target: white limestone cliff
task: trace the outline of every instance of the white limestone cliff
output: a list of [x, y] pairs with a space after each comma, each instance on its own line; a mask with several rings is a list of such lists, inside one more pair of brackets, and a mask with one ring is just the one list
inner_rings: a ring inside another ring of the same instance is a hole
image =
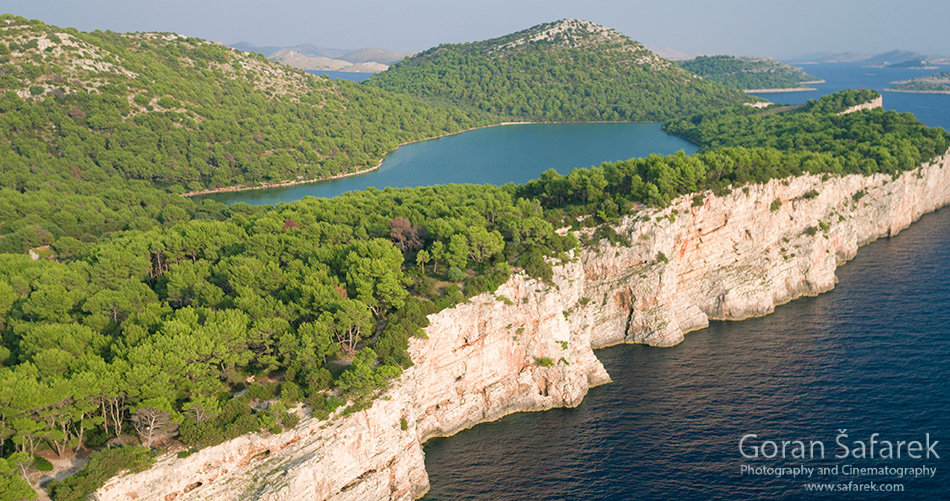
[[848, 108], [843, 111], [838, 113], [838, 115], [842, 115], [856, 112], [858, 111], [874, 109], [883, 107], [883, 96], [878, 96], [878, 97], [868, 102], [856, 105]]
[[747, 186], [724, 196], [682, 197], [663, 210], [644, 210], [622, 219], [615, 229], [630, 240], [630, 247], [612, 246], [605, 241], [584, 247], [572, 261], [556, 267], [551, 286], [517, 274], [497, 290], [431, 316], [426, 339], [411, 339], [410, 350], [414, 363], [371, 408], [324, 422], [306, 418], [295, 428], [279, 434], [245, 436], [182, 458], [167, 454], [146, 472], [113, 478], [95, 494], [100, 500], [245, 499], [413, 499], [429, 488], [421, 443], [433, 436], [449, 436], [465, 428], [515, 412], [577, 406], [590, 387], [610, 380], [591, 349], [621, 343], [673, 346], [683, 340], [684, 333], [707, 326], [710, 319], [738, 319], [770, 313], [778, 305], [803, 295], [814, 295], [834, 288], [836, 266], [855, 256], [859, 245], [895, 234], [926, 213], [950, 203], [950, 154], [895, 179], [885, 175], [833, 177], [806, 176]]
[[854, 257], [858, 247], [876, 239], [896, 234], [923, 215], [950, 203], [950, 153], [933, 163], [893, 179], [889, 175], [835, 177], [822, 181], [820, 176], [804, 176], [748, 186], [721, 197], [709, 195], [703, 201], [685, 196], [666, 209], [624, 220], [618, 229], [633, 242], [632, 247], [595, 247], [582, 251], [581, 260], [585, 265], [585, 296], [602, 301], [580, 309], [586, 324], [598, 326], [590, 335], [594, 349], [624, 342], [670, 347], [682, 341], [684, 333], [707, 326], [709, 319], [739, 320], [772, 312], [774, 307], [803, 295], [814, 295], [834, 288], [836, 266]]

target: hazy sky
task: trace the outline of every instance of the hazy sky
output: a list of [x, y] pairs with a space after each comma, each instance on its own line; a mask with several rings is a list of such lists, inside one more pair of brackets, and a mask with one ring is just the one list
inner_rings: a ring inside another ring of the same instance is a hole
[[950, 54], [950, 32], [945, 25], [950, 16], [950, 0], [797, 0], [789, 3], [770, 0], [591, 0], [473, 0], [465, 2], [446, 0], [160, 0], [0, 0], [0, 12], [9, 12], [64, 27], [71, 26], [86, 32], [95, 29], [119, 31], [170, 31], [230, 43], [246, 40], [259, 45], [292, 45], [307, 43], [339, 48], [379, 47], [400, 51], [418, 51], [445, 42], [462, 42], [486, 39], [562, 18], [579, 18], [606, 25], [648, 45], [673, 48], [688, 53], [758, 55], [785, 58], [818, 51], [859, 51], [873, 54], [899, 48], [934, 54]]

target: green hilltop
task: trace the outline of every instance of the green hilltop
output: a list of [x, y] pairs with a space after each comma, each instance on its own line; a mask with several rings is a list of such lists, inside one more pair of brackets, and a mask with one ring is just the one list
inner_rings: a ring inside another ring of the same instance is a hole
[[[231, 186], [317, 179], [369, 169], [401, 143], [458, 131], [486, 121], [452, 106], [437, 106], [350, 82], [329, 80], [268, 61], [263, 55], [245, 53], [211, 42], [169, 33], [82, 33], [6, 15], [0, 21], [0, 154], [10, 157], [53, 156], [49, 176], [99, 183], [114, 177], [144, 181], [179, 192]], [[26, 163], [0, 176], [0, 184], [13, 185], [12, 177], [23, 177]]]
[[742, 90], [765, 89], [779, 89], [804, 88], [803, 83], [821, 81], [818, 77], [813, 76], [796, 67], [767, 58], [739, 57], [723, 55], [715, 56], [700, 56], [693, 59], [676, 62], [682, 67], [707, 79], [718, 82], [724, 85]]
[[388, 70], [372, 77], [365, 83], [392, 91], [401, 91], [437, 102], [451, 102], [489, 113], [504, 120], [559, 121], [662, 121], [675, 117], [755, 100], [715, 82], [702, 79], [651, 52], [641, 44], [611, 29], [584, 21], [569, 19], [541, 25], [498, 38], [472, 43], [439, 45], [391, 66]]

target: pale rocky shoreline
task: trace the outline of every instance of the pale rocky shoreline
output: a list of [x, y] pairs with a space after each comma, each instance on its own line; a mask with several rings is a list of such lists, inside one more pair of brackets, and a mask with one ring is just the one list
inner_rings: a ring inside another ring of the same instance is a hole
[[859, 111], [872, 109], [879, 108], [883, 107], [883, 96], [878, 96], [878, 97], [868, 102], [852, 106], [843, 111], [838, 113], [838, 115], [842, 115]]
[[382, 165], [386, 157], [402, 146], [458, 135], [463, 133], [481, 129], [513, 125], [580, 123], [644, 123], [642, 122], [616, 121], [563, 122], [550, 122], [511, 121], [473, 127], [453, 132], [446, 133], [417, 140], [402, 142], [380, 159], [375, 166], [352, 172], [343, 173], [331, 176], [309, 179], [288, 180], [271, 183], [262, 183], [256, 186], [238, 185], [187, 192], [179, 194], [183, 197], [191, 197], [222, 193], [229, 193], [287, 187], [306, 184], [313, 184], [336, 180], [371, 173], [378, 170]]
[[950, 203], [950, 152], [937, 161], [894, 179], [887, 175], [834, 177], [804, 176], [744, 187], [722, 197], [710, 194], [696, 207], [691, 196], [680, 197], [664, 210], [648, 210], [623, 218], [615, 229], [630, 240], [631, 247], [612, 246], [606, 242], [580, 250], [569, 262], [556, 266], [552, 285], [517, 274], [493, 293], [482, 294], [462, 305], [431, 315], [426, 339], [411, 339], [410, 350], [414, 363], [371, 408], [329, 421], [304, 418], [296, 428], [274, 435], [250, 435], [202, 450], [186, 458], [164, 455], [146, 472], [114, 478], [95, 494], [100, 500], [149, 499], [414, 499], [429, 489], [421, 443], [434, 436], [448, 436], [466, 428], [515, 412], [577, 406], [591, 387], [610, 380], [592, 349], [627, 342], [669, 347], [683, 341], [685, 333], [705, 327], [711, 319], [737, 320], [771, 313], [776, 306], [801, 296], [815, 295], [834, 288], [836, 267], [855, 256], [858, 247], [878, 238], [895, 235], [922, 215]]
[[911, 90], [892, 88], [888, 88], [883, 91], [897, 92], [902, 93], [925, 94], [950, 94], [950, 90], [943, 91], [935, 90]]
[[799, 92], [814, 91], [818, 89], [811, 87], [794, 87], [792, 88], [780, 88], [758, 89], [753, 89], [744, 90], [742, 91], [748, 94], [771, 93]]
[[818, 90], [808, 85], [823, 84], [827, 82], [822, 79], [817, 80], [800, 82], [800, 87], [780, 88], [752, 89], [742, 91], [748, 94], [773, 93], [796, 92], [813, 91]]
[[312, 184], [336, 180], [370, 173], [378, 170], [388, 155], [394, 152], [400, 147], [407, 145], [461, 134], [467, 132], [480, 129], [510, 125], [533, 124], [540, 122], [502, 122], [500, 123], [473, 127], [453, 132], [446, 133], [417, 140], [402, 142], [381, 158], [375, 166], [358, 170], [320, 178], [291, 180], [268, 183], [262, 183], [256, 186], [240, 185], [186, 192], [179, 195], [183, 197], [190, 197], [221, 193], [227, 193], [287, 187], [305, 184]]

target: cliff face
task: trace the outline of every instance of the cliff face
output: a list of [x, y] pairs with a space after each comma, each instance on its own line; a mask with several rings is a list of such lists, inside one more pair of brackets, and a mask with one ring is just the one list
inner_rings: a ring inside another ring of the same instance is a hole
[[95, 494], [98, 499], [149, 500], [198, 499], [324, 499], [329, 498], [355, 500], [400, 498], [407, 499], [417, 497], [428, 488], [428, 478], [424, 469], [422, 448], [415, 436], [415, 426], [411, 419], [407, 420], [407, 430], [401, 430], [401, 418], [411, 416], [411, 400], [407, 399], [404, 384], [397, 383], [386, 398], [377, 400], [371, 408], [330, 422], [304, 418], [295, 429], [272, 435], [246, 435], [217, 446], [205, 448], [182, 460], [172, 453], [161, 457], [152, 468], [142, 473], [114, 478]]
[[245, 499], [338, 499], [342, 500], [407, 499], [418, 497], [428, 489], [421, 442], [433, 436], [450, 435], [478, 423], [492, 420], [513, 412], [577, 405], [591, 386], [608, 382], [610, 378], [592, 351], [588, 331], [575, 332], [565, 313], [579, 301], [584, 271], [579, 261], [560, 266], [552, 286], [516, 275], [493, 294], [483, 294], [462, 305], [431, 316], [426, 339], [411, 339], [410, 351], [414, 364], [370, 409], [328, 421], [305, 418], [295, 429], [271, 436], [250, 435], [202, 450], [187, 458], [165, 455], [147, 472], [113, 478], [95, 494], [100, 500]]
[[163, 457], [147, 472], [115, 478], [97, 492], [98, 499], [409, 499], [421, 495], [429, 487], [420, 443], [514, 412], [577, 405], [590, 387], [610, 380], [591, 349], [624, 342], [668, 346], [682, 342], [684, 333], [707, 326], [709, 319], [738, 319], [770, 313], [775, 306], [803, 295], [814, 295], [834, 288], [836, 266], [854, 256], [859, 246], [880, 237], [894, 235], [923, 214], [950, 203], [950, 153], [934, 163], [892, 180], [889, 176], [830, 178], [807, 176], [748, 187], [724, 196], [684, 197], [662, 211], [646, 210], [622, 220], [616, 229], [632, 242], [628, 248], [603, 243], [586, 247], [570, 262], [556, 267], [553, 286], [516, 275], [496, 291], [432, 316], [426, 339], [412, 339], [410, 349], [414, 364], [372, 408], [326, 422], [305, 419], [293, 430], [271, 436], [248, 436], [202, 450], [187, 458]]
[[878, 238], [896, 234], [924, 214], [950, 203], [950, 153], [934, 164], [906, 173], [894, 181], [889, 175], [835, 177], [822, 182], [819, 176], [805, 176], [746, 187], [723, 197], [710, 196], [701, 201], [687, 198], [662, 211], [623, 221], [619, 229], [633, 242], [631, 248], [598, 246], [584, 251], [580, 257], [585, 267], [585, 296], [599, 300], [582, 309], [587, 324], [598, 326], [591, 334], [593, 348], [626, 342], [670, 347], [682, 341], [684, 333], [707, 326], [709, 319], [734, 320], [771, 313], [775, 306], [803, 295], [814, 295], [834, 288], [836, 266], [854, 257], [858, 247]]
[[843, 111], [837, 114], [840, 115], [856, 112], [859, 111], [872, 109], [879, 108], [883, 107], [883, 96], [878, 96], [878, 97], [866, 103], [861, 104], [850, 107]]

